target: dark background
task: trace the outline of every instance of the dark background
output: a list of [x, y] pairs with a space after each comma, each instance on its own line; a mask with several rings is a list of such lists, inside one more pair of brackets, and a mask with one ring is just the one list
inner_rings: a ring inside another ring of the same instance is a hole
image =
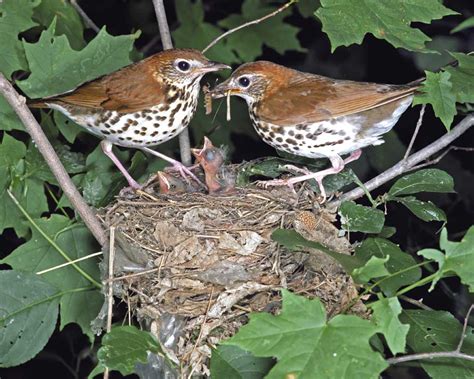
[[[302, 29], [298, 36], [303, 47], [309, 50], [305, 53], [289, 52], [282, 56], [266, 46], [260, 59], [270, 60], [300, 70], [343, 79], [400, 84], [409, 82], [423, 76], [423, 69], [432, 69], [450, 61], [446, 55], [422, 57], [413, 53], [393, 48], [390, 44], [367, 35], [362, 46], [340, 47], [331, 55], [328, 37], [321, 30], [321, 25], [315, 17], [305, 18], [295, 11], [286, 21]], [[0, 378], [28, 378], [37, 377], [60, 378], [84, 378], [95, 365], [92, 347], [76, 325], [68, 325], [62, 333], [56, 332], [41, 354], [30, 362], [18, 367], [0, 371]], [[151, 0], [84, 0], [79, 3], [99, 28], [106, 24], [108, 32], [114, 35], [126, 34], [139, 29], [143, 32], [136, 44], [137, 49], [148, 55], [161, 50], [155, 16]], [[454, 177], [456, 194], [422, 194], [419, 198], [432, 201], [447, 213], [450, 240], [459, 240], [474, 221], [473, 164], [473, 152], [452, 151], [435, 166], [447, 171]], [[365, 150], [362, 158], [353, 165], [362, 180], [370, 178], [400, 159], [411, 138], [419, 113], [419, 106], [407, 111], [390, 135], [386, 144]], [[434, 222], [428, 223], [420, 221], [399, 205], [389, 205], [386, 224], [397, 227], [397, 232], [391, 239], [405, 251], [413, 253], [422, 248], [438, 246], [438, 233], [442, 224]], [[450, 31], [465, 18], [474, 15], [474, 5], [472, 0], [453, 0], [444, 2], [446, 6], [459, 12], [464, 16], [451, 16], [430, 25], [415, 25], [435, 39], [435, 44], [441, 49], [448, 48], [454, 51], [467, 52], [474, 50], [474, 37], [473, 28], [450, 36]], [[450, 311], [459, 319], [463, 319], [468, 306], [473, 300], [457, 279], [447, 279], [430, 294], [425, 286], [409, 294], [416, 299], [424, 296], [424, 303], [431, 307]], [[229, 160], [237, 162], [267, 155], [275, 155], [275, 151], [260, 141], [250, 129], [248, 124], [233, 126], [236, 130], [231, 135], [232, 153]], [[414, 146], [415, 151], [447, 132], [444, 127], [428, 107], [422, 127]], [[240, 10], [242, 1], [203, 0], [207, 22], [212, 23]], [[3, 253], [7, 254], [22, 242], [11, 232], [7, 231], [0, 238]], [[390, 372], [384, 377], [401, 378], [423, 378], [424, 372], [416, 369], [398, 369]], [[171, 30], [178, 27], [173, 1], [165, 0]], [[474, 132], [472, 129], [454, 142], [456, 146], [472, 146]], [[385, 186], [375, 191], [374, 195], [382, 193], [389, 187]], [[92, 38], [95, 34], [88, 29], [85, 36]], [[203, 142], [193, 137], [193, 145]], [[456, 118], [453, 125], [461, 119], [462, 115]]]

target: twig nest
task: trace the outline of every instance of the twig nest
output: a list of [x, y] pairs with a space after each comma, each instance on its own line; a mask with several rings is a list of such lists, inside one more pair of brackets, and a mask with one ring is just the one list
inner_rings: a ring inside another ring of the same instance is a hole
[[[201, 193], [167, 194], [145, 194], [129, 199], [119, 198], [101, 213], [106, 226], [114, 225], [121, 236], [119, 242], [128, 260], [142, 263], [144, 272], [127, 273], [127, 266], [115, 267], [117, 282], [122, 284], [122, 297], [131, 307], [130, 312], [151, 322], [152, 328], [162, 341], [170, 336], [170, 331], [164, 333], [164, 316], [168, 321], [170, 316], [182, 321], [181, 327], [172, 330], [174, 344], [166, 346], [184, 372], [207, 373], [207, 364], [211, 349], [222, 339], [233, 335], [247, 320], [248, 312], [277, 312], [280, 307], [280, 288], [287, 288], [296, 293], [310, 297], [319, 297], [325, 305], [329, 316], [337, 314], [358, 295], [351, 279], [337, 262], [322, 252], [312, 249], [296, 252], [287, 250], [271, 239], [272, 232], [278, 228], [294, 228], [307, 239], [319, 242], [337, 252], [350, 254], [351, 246], [345, 237], [340, 237], [338, 229], [333, 225], [334, 217], [319, 208], [312, 192], [302, 191], [296, 196], [288, 190], [268, 191], [249, 187], [230, 194], [212, 196]], [[351, 308], [360, 314], [365, 314], [364, 306]], [[148, 261], [143, 265], [145, 255]]]

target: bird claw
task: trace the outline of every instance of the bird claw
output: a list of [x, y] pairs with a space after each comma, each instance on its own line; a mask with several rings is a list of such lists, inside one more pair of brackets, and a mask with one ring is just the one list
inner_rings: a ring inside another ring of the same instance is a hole
[[[189, 185], [190, 183], [189, 178], [193, 179], [194, 181], [204, 188], [206, 188], [206, 187], [196, 176], [190, 169], [179, 162], [175, 162], [172, 166], [167, 168], [166, 171], [174, 171], [179, 173]], [[191, 168], [195, 167], [196, 166], [191, 166]]]

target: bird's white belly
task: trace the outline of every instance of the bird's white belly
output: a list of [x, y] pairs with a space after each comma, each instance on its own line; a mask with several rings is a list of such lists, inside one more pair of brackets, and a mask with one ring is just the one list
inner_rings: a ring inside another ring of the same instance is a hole
[[345, 116], [315, 123], [280, 126], [260, 121], [258, 125], [254, 115], [250, 113], [256, 131], [264, 141], [276, 149], [295, 155], [311, 158], [320, 158], [347, 154], [370, 145], [378, 145], [384, 142], [381, 136], [391, 130], [402, 114], [409, 107], [413, 97], [409, 97], [395, 110], [391, 116], [369, 127], [365, 124], [367, 120], [365, 116], [359, 115]]
[[148, 109], [132, 113], [121, 113], [114, 111], [106, 111], [99, 112], [92, 110], [85, 112], [79, 112], [67, 108], [57, 104], [49, 104], [51, 108], [59, 110], [69, 118], [84, 128], [89, 132], [101, 138], [106, 139], [116, 145], [136, 148], [154, 146], [165, 142], [171, 139], [180, 133], [187, 127], [193, 116], [197, 107], [198, 91], [183, 102], [178, 103], [174, 103], [168, 106], [163, 104], [154, 106]]

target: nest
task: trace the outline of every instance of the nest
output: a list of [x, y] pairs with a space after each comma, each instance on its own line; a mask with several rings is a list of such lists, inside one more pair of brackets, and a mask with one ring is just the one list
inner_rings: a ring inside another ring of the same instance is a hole
[[[169, 356], [182, 369], [181, 374], [209, 374], [208, 365], [211, 349], [223, 339], [230, 337], [247, 321], [248, 313], [263, 311], [277, 313], [281, 305], [280, 290], [285, 288], [310, 298], [319, 297], [325, 306], [329, 317], [341, 312], [358, 295], [353, 282], [336, 261], [314, 248], [298, 252], [286, 250], [270, 238], [276, 228], [294, 228], [307, 239], [319, 242], [337, 252], [351, 254], [351, 245], [333, 224], [334, 216], [320, 208], [312, 192], [301, 189], [296, 196], [287, 189], [270, 191], [247, 187], [230, 194], [212, 195], [201, 193], [167, 194], [145, 193], [129, 198], [120, 197], [100, 214], [107, 227], [116, 226], [117, 239], [124, 253], [115, 269], [115, 283], [120, 285], [119, 294], [128, 305], [131, 312], [141, 320], [146, 320], [151, 331], [159, 337]], [[350, 311], [365, 316], [365, 309], [360, 303]]]

